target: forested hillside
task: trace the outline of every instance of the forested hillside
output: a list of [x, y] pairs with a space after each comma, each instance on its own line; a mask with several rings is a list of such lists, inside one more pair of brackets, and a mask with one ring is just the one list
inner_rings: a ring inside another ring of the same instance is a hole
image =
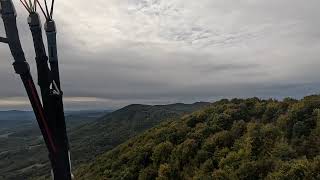
[[102, 117], [93, 123], [89, 123], [74, 131], [69, 134], [71, 138], [70, 143], [72, 147], [73, 163], [77, 165], [82, 163], [86, 163], [94, 158], [98, 155], [103, 153], [108, 150], [109, 150], [142, 132], [157, 125], [161, 122], [173, 118], [177, 118], [182, 115], [190, 113], [205, 107], [210, 104], [203, 102], [200, 103], [188, 104], [154, 105], [156, 106], [148, 105], [139, 105], [141, 104], [130, 105]]
[[320, 96], [309, 96], [300, 101], [288, 98], [282, 101], [272, 100], [261, 100], [257, 98], [245, 99], [221, 100], [202, 110], [170, 122], [163, 123], [132, 139], [112, 150], [98, 157], [95, 162], [79, 168], [76, 173], [77, 179], [154, 179], [160, 180], [169, 179], [276, 179], [304, 179], [311, 180], [320, 178]]

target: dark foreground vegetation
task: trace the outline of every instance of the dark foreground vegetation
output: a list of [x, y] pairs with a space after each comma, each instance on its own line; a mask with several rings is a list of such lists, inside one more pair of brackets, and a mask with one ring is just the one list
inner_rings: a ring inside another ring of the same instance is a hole
[[92, 163], [78, 169], [76, 173], [77, 179], [129, 179], [152, 179], [162, 180], [169, 179], [197, 179], [201, 180], [212, 179], [282, 179], [287, 180], [304, 179], [308, 180], [320, 179], [320, 96], [309, 96], [302, 100], [286, 99], [282, 101], [272, 100], [261, 100], [257, 98], [245, 99], [222, 100], [214, 103], [209, 107], [174, 121], [164, 123], [132, 139], [112, 150], [100, 156]]

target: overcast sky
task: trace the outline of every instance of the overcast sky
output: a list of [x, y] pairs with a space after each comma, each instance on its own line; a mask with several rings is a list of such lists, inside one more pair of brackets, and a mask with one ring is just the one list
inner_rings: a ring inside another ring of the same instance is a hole
[[[289, 96], [299, 98], [311, 94], [319, 93], [320, 87], [320, 41], [319, 0], [200, 0], [194, 1], [186, 0], [69, 0], [61, 1], [57, 0], [54, 15], [58, 28], [59, 57], [66, 109], [116, 108], [133, 103], [162, 104], [180, 102], [213, 101], [221, 98], [244, 97], [281, 98]], [[22, 83], [11, 67], [12, 58], [6, 45], [0, 43], [0, 109], [30, 109]], [[26, 20], [27, 13], [16, 0], [19, 28], [24, 49], [33, 71], [35, 72], [33, 47]], [[0, 24], [0, 35], [4, 35], [3, 24]]]

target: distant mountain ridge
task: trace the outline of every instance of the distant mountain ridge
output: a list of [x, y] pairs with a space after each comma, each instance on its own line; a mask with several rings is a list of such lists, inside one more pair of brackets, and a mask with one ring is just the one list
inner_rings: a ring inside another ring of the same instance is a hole
[[34, 113], [31, 111], [24, 111], [14, 110], [11, 110], [7, 111], [0, 111], [0, 121], [4, 120], [8, 120], [25, 121], [29, 121], [35, 119]]
[[[11, 121], [9, 120], [18, 121], [28, 121], [35, 120], [35, 117], [33, 111], [29, 111], [13, 110], [10, 110], [6, 111], [0, 111], [0, 121]], [[65, 111], [65, 116], [75, 116], [80, 115], [78, 116], [89, 115], [96, 116], [101, 114], [102, 113], [112, 112], [112, 110], [76, 110], [72, 111]]]

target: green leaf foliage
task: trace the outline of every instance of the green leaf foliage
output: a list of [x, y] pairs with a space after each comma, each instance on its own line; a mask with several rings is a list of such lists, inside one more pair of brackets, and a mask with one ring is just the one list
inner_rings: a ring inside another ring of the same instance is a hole
[[92, 163], [83, 166], [76, 171], [77, 179], [148, 179], [153, 180], [178, 179], [193, 179], [197, 180], [226, 179], [248, 179], [311, 180], [320, 179], [320, 96], [308, 96], [301, 100], [287, 98], [282, 101], [272, 100], [261, 100], [257, 98], [245, 99], [222, 100], [211, 104], [209, 107], [178, 119], [163, 123], [155, 127], [100, 156]]

